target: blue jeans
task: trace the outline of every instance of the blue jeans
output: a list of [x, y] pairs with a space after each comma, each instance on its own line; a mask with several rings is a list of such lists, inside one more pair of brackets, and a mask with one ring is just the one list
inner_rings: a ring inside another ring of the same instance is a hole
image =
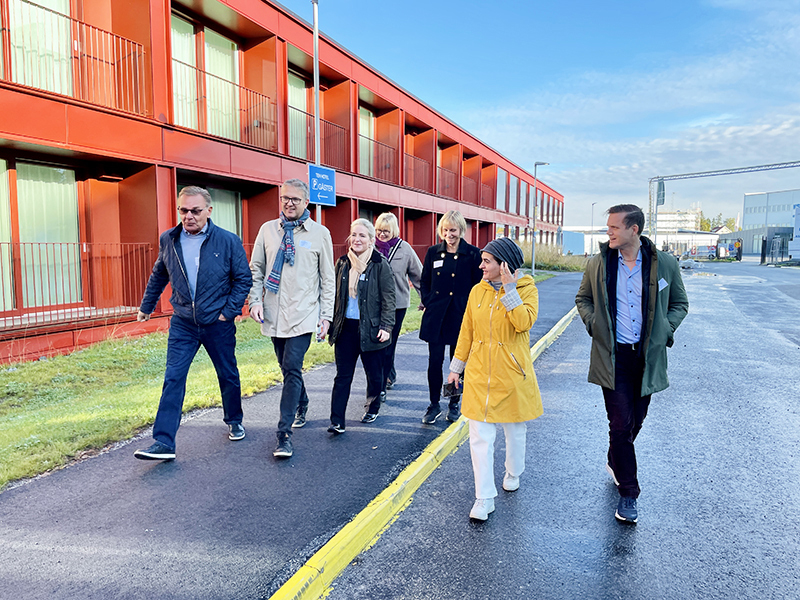
[[210, 325], [200, 326], [178, 316], [172, 316], [170, 323], [165, 375], [159, 406], [154, 425], [153, 439], [175, 449], [175, 437], [180, 424], [188, 371], [195, 356], [201, 345], [205, 348], [216, 370], [221, 394], [225, 424], [241, 423], [243, 416], [242, 412], [240, 379], [235, 354], [236, 336], [236, 327], [234, 321], [218, 321]]
[[304, 357], [310, 345], [312, 333], [308, 333], [289, 338], [272, 337], [272, 342], [283, 376], [283, 386], [280, 403], [280, 418], [278, 426], [278, 433], [291, 435], [292, 431], [291, 426], [299, 406], [307, 407], [309, 402], [302, 375]]
[[634, 443], [641, 429], [647, 414], [651, 396], [640, 396], [644, 367], [644, 360], [628, 347], [620, 345], [615, 358], [615, 389], [602, 388], [609, 425], [609, 448], [607, 458], [619, 484], [618, 491], [621, 496], [637, 498], [640, 492]]

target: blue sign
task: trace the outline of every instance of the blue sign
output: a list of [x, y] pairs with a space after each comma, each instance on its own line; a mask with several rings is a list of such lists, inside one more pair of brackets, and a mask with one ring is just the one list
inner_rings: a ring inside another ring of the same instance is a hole
[[335, 169], [312, 164], [308, 163], [310, 198], [312, 203], [328, 206], [336, 206]]

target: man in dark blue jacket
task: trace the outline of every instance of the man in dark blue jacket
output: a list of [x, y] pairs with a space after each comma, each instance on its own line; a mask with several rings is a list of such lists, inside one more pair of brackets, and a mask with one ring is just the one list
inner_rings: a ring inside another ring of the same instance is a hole
[[171, 284], [173, 313], [170, 324], [165, 377], [159, 406], [153, 430], [154, 443], [145, 450], [136, 450], [134, 457], [145, 460], [171, 460], [175, 458], [175, 437], [180, 423], [188, 370], [201, 344], [205, 348], [217, 372], [224, 413], [224, 422], [229, 426], [229, 440], [242, 440], [245, 436], [242, 420], [240, 379], [235, 356], [235, 317], [240, 315], [252, 283], [250, 269], [242, 243], [238, 236], [215, 225], [210, 218], [212, 210], [210, 193], [201, 187], [188, 186], [177, 195], [181, 224], [160, 235], [159, 254], [152, 271], [137, 317], [138, 321], [147, 321], [167, 283]]

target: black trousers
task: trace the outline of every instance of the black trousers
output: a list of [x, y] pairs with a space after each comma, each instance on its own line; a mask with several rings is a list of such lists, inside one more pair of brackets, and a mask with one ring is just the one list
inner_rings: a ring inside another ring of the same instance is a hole
[[615, 389], [602, 388], [609, 425], [609, 440], [608, 461], [619, 483], [618, 489], [620, 496], [638, 498], [640, 491], [637, 475], [637, 465], [634, 442], [642, 427], [643, 422], [646, 417], [651, 396], [640, 396], [644, 367], [644, 361], [630, 345], [619, 345], [616, 353], [615, 366]]
[[387, 380], [396, 381], [396, 372], [394, 364], [396, 352], [397, 343], [407, 309], [396, 309], [395, 320], [395, 324], [391, 333], [392, 335], [390, 345], [385, 349], [384, 376], [382, 391], [386, 392], [386, 386]]
[[383, 368], [385, 349], [363, 352], [360, 347], [359, 321], [354, 319], [346, 319], [342, 330], [334, 346], [336, 370], [336, 374], [333, 385], [331, 401], [331, 423], [345, 426], [345, 415], [357, 361], [360, 355], [365, 372], [367, 384], [366, 412], [377, 414], [380, 408], [380, 394], [385, 383], [385, 378]]
[[[443, 374], [443, 366], [445, 354], [445, 344], [433, 343], [429, 343], [429, 357], [427, 373], [431, 405], [437, 405], [440, 401], [442, 389], [444, 379]], [[450, 397], [449, 404], [454, 405], [460, 403], [461, 395]], [[455, 346], [450, 344], [449, 349], [450, 359], [452, 362]]]

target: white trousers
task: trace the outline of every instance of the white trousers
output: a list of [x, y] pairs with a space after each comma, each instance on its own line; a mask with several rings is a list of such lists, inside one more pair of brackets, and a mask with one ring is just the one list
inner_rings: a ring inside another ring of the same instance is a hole
[[469, 427], [470, 447], [475, 483], [475, 490], [476, 498], [481, 499], [493, 498], [497, 496], [497, 490], [494, 478], [494, 447], [498, 425], [503, 427], [506, 444], [505, 471], [514, 476], [519, 477], [525, 469], [526, 438], [527, 422], [509, 423], [488, 423], [480, 421], [469, 420]]

